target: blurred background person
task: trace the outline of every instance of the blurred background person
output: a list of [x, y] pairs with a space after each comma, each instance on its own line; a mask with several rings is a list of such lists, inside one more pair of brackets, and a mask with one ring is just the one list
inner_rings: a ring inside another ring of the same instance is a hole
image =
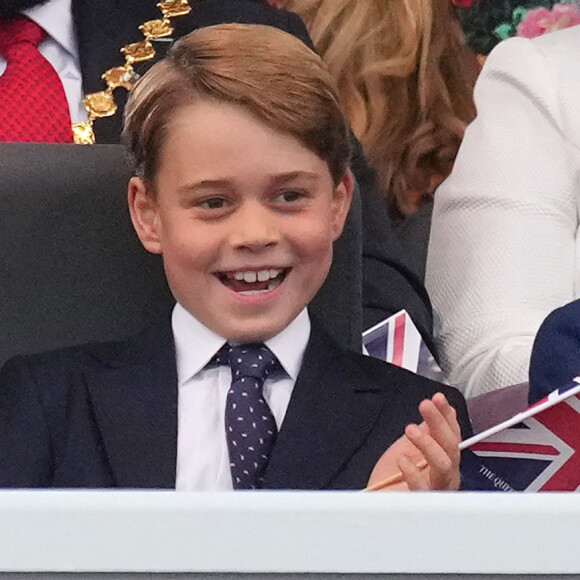
[[464, 44], [461, 27], [448, 0], [288, 0], [278, 3], [300, 15], [306, 24], [317, 50], [325, 60], [337, 82], [343, 106], [371, 164], [379, 174], [381, 193], [389, 202], [392, 215], [398, 220], [412, 213], [431, 200], [435, 188], [449, 173], [466, 126], [475, 116], [472, 92], [479, 68], [475, 55]]
[[533, 404], [547, 396], [556, 389], [568, 389], [574, 386], [573, 378], [580, 376], [580, 298], [551, 312], [542, 323], [535, 338], [531, 354], [529, 374], [529, 403]]
[[449, 381], [469, 397], [527, 381], [531, 350], [538, 328], [551, 311], [580, 297], [580, 221], [578, 215], [580, 199], [580, 27], [576, 26], [530, 39], [517, 37], [501, 42], [492, 52], [486, 62], [475, 90], [478, 117], [467, 130], [452, 173], [435, 195], [426, 277], [426, 282], [435, 310], [435, 330], [443, 367]]
[[[107, 89], [102, 77], [105, 71], [123, 64], [124, 58], [120, 51], [125, 45], [145, 40], [138, 28], [147, 21], [161, 18], [162, 14], [154, 0], [21, 0], [0, 0], [0, 141], [69, 142], [73, 139], [71, 124], [88, 120], [84, 102], [84, 96]], [[192, 9], [189, 14], [172, 19], [174, 39], [202, 26], [232, 21], [266, 24], [280, 28], [310, 43], [308, 34], [300, 18], [289, 12], [272, 10], [264, 1], [236, 0], [191, 2]], [[117, 111], [110, 116], [98, 119], [94, 125], [97, 143], [118, 143], [122, 125], [122, 116], [127, 96], [125, 89], [114, 90]], [[167, 37], [152, 41], [158, 58], [163, 55], [168, 44]]]
[[[100, 76], [109, 68], [122, 62], [123, 58], [119, 51], [121, 47], [139, 37], [137, 27], [146, 20], [157, 16], [158, 12], [154, 5], [140, 0], [128, 0], [122, 3], [110, 0], [2, 0], [0, 6], [0, 141], [71, 142], [73, 138], [71, 124], [88, 119], [83, 103], [84, 94], [105, 88]], [[107, 127], [112, 121], [104, 119], [106, 142], [114, 139]], [[117, 128], [115, 142], [121, 132]]]

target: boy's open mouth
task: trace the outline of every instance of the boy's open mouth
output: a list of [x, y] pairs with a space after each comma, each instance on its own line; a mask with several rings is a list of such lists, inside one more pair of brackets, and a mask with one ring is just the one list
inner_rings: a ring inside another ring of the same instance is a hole
[[216, 275], [225, 286], [238, 293], [245, 295], [257, 294], [269, 292], [278, 287], [284, 280], [291, 268], [265, 268], [258, 270], [249, 270], [225, 272], [218, 272]]

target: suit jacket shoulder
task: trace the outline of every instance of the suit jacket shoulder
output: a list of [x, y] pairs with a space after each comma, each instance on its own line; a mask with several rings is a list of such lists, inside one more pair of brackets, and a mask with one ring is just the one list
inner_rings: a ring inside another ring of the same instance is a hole
[[0, 373], [0, 487], [139, 487], [174, 488], [177, 427], [177, 384], [174, 350], [170, 325], [145, 332], [128, 342], [92, 344], [35, 355], [16, 357], [5, 364]]
[[529, 375], [529, 403], [533, 404], [550, 394], [553, 390], [570, 386], [572, 379], [580, 374], [580, 300], [576, 300], [550, 313], [542, 324], [535, 338], [531, 355]]

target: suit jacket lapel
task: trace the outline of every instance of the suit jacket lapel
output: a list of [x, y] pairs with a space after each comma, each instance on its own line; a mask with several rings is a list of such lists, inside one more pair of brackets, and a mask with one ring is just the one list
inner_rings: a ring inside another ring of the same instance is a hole
[[385, 391], [363, 393], [364, 385], [359, 385], [356, 379], [356, 369], [347, 372], [341, 350], [329, 337], [313, 324], [311, 336], [289, 406], [264, 478], [264, 488], [321, 489], [328, 487], [334, 477], [362, 443], [373, 426], [387, 399]]
[[170, 325], [161, 329], [151, 331], [135, 340], [113, 360], [103, 361], [105, 364], [88, 373], [87, 383], [103, 442], [117, 485], [123, 487], [173, 488], [175, 484], [177, 441], [177, 377], [173, 341]]

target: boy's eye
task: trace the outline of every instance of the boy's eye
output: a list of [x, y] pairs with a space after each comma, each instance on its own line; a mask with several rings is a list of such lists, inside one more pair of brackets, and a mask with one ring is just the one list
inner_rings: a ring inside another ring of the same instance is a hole
[[292, 190], [288, 190], [290, 191], [285, 191], [280, 193], [276, 196], [276, 200], [286, 203], [290, 203], [295, 202], [301, 200], [304, 196], [304, 192], [300, 191]]
[[199, 207], [212, 210], [215, 209], [222, 209], [227, 205], [227, 200], [220, 198], [211, 198], [202, 201], [199, 203]]

